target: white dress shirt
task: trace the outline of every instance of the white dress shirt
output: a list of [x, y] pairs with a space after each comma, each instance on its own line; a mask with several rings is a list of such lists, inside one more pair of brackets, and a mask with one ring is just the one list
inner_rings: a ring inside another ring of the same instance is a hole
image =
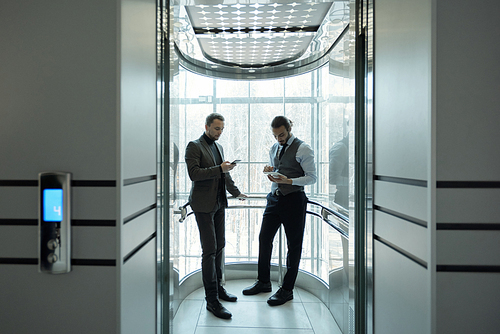
[[[297, 178], [292, 178], [292, 185], [303, 186], [312, 184], [316, 183], [317, 179], [316, 168], [314, 158], [314, 152], [310, 146], [304, 142], [302, 142], [297, 151], [296, 156], [296, 160], [304, 171], [305, 175]], [[275, 171], [279, 172], [274, 165], [274, 159], [283, 147], [277, 142], [271, 147], [269, 154], [270, 156], [270, 166], [274, 167]], [[290, 146], [295, 138], [296, 137], [292, 134], [288, 140], [285, 148], [285, 152]], [[277, 188], [277, 184], [273, 182], [272, 189], [273, 190]]]

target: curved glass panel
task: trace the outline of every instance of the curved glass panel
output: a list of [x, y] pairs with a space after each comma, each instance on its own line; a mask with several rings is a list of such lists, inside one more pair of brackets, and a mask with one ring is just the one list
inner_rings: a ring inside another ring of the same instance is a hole
[[[270, 126], [271, 120], [277, 115], [285, 115], [294, 122], [292, 133], [309, 144], [315, 152], [318, 180], [316, 184], [306, 187], [305, 191], [310, 199], [347, 217], [352, 217], [354, 172], [354, 95], [351, 35], [345, 34], [326, 58], [327, 62], [323, 66], [299, 75], [262, 81], [250, 80], [229, 80], [197, 74], [183, 67], [173, 44], [171, 44], [169, 89], [170, 113], [169, 125], [170, 165], [170, 252], [171, 270], [177, 284], [201, 268], [201, 251], [198, 229], [193, 215], [179, 224], [178, 208], [187, 202], [191, 186], [184, 160], [185, 149], [188, 142], [200, 137], [204, 130], [205, 117], [212, 112], [219, 112], [226, 118], [225, 128], [220, 140], [227, 160], [242, 159], [231, 174], [240, 190], [249, 195], [263, 197], [270, 191], [270, 184], [262, 173], [263, 166], [268, 163], [268, 150], [274, 142]], [[336, 292], [331, 297], [328, 306], [341, 326], [346, 329], [349, 309], [349, 281], [353, 279], [348, 268], [353, 266], [352, 243], [316, 216], [308, 215], [304, 240], [301, 269], [315, 276]], [[226, 263], [257, 261], [258, 239], [263, 211], [262, 207], [226, 210]], [[244, 205], [266, 205], [263, 200], [248, 200]], [[276, 237], [272, 263], [278, 263], [278, 250]], [[308, 209], [320, 216], [324, 214], [319, 207], [309, 205]], [[344, 222], [337, 222], [338, 227], [349, 233], [349, 225]], [[241, 204], [236, 200], [231, 200], [230, 205]], [[173, 296], [176, 303], [183, 296]]]
[[[178, 205], [186, 204], [191, 185], [184, 162], [184, 154], [187, 143], [203, 135], [205, 116], [214, 111], [221, 113], [226, 119], [224, 131], [219, 141], [224, 148], [226, 160], [242, 159], [231, 175], [240, 190], [247, 194], [264, 196], [270, 191], [270, 183], [262, 173], [263, 166], [268, 163], [268, 150], [274, 142], [269, 122], [277, 115], [285, 115], [294, 122], [292, 133], [309, 144], [314, 149], [318, 175], [317, 183], [306, 187], [307, 197], [339, 212], [349, 217], [350, 190], [353, 173], [353, 159], [351, 138], [352, 96], [348, 95], [351, 88], [346, 77], [331, 74], [330, 65], [319, 69], [299, 76], [265, 81], [258, 84], [254, 81], [232, 81], [203, 77], [181, 68], [177, 77], [179, 93], [177, 104], [179, 109], [177, 134], [178, 138], [178, 171], [175, 182], [177, 191]], [[231, 231], [235, 231], [235, 240], [227, 237], [226, 261], [256, 261], [257, 249], [256, 242], [262, 214], [262, 209], [228, 210], [226, 221]], [[187, 221], [178, 227], [178, 246], [179, 262], [178, 266], [180, 279], [200, 266], [200, 248], [196, 223]], [[328, 265], [320, 265], [321, 260], [328, 264], [328, 256], [319, 252], [328, 252], [328, 240], [319, 240], [324, 235], [315, 233], [323, 228], [321, 224], [309, 223], [316, 240], [305, 238], [310, 251], [304, 254], [302, 265], [310, 272], [327, 281]]]
[[328, 0], [303, 2], [299, 1], [247, 1], [240, 3], [225, 1], [180, 1], [178, 5], [173, 5], [173, 44], [182, 65], [192, 71], [205, 75], [236, 80], [266, 79], [300, 74], [321, 66], [328, 61], [327, 54], [347, 29], [349, 22], [349, 8], [348, 1], [336, 1]]

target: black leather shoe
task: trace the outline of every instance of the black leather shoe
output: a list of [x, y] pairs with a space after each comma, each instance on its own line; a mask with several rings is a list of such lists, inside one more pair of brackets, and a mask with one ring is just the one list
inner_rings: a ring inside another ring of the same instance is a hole
[[264, 283], [260, 281], [256, 281], [252, 286], [246, 288], [241, 292], [245, 295], [254, 295], [263, 292], [270, 292], [272, 291], [272, 287], [271, 282]]
[[234, 302], [237, 300], [237, 296], [234, 295], [229, 293], [221, 286], [219, 286], [218, 291], [218, 293], [219, 299], [230, 302]]
[[288, 301], [293, 299], [293, 290], [287, 290], [283, 288], [280, 288], [276, 293], [267, 300], [267, 303], [272, 306], [282, 305]]
[[224, 319], [230, 319], [232, 316], [232, 314], [217, 300], [212, 302], [207, 301], [207, 307], [206, 305], [207, 310], [213, 313], [216, 317]]

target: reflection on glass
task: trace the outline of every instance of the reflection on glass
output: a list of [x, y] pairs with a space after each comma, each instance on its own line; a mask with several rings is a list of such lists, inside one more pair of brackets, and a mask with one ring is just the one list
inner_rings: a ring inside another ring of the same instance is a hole
[[[180, 69], [171, 91], [178, 95], [171, 98], [178, 113], [176, 124], [171, 127], [171, 137], [177, 147], [178, 161], [174, 180], [176, 195], [172, 206], [176, 208], [186, 203], [191, 186], [184, 160], [185, 149], [188, 142], [202, 136], [205, 117], [212, 112], [220, 112], [225, 118], [225, 128], [220, 140], [223, 147], [226, 160], [242, 159], [231, 175], [242, 192], [254, 196], [266, 196], [270, 189], [270, 181], [262, 174], [263, 166], [269, 163], [268, 150], [274, 142], [270, 126], [271, 120], [278, 115], [285, 115], [294, 122], [292, 133], [308, 143], [314, 149], [318, 176], [318, 183], [305, 187], [308, 198], [347, 216], [352, 205], [352, 189], [354, 170], [352, 125], [353, 121], [353, 95], [351, 81], [348, 76], [348, 64], [344, 70], [342, 62], [335, 60], [333, 73], [331, 65], [326, 65], [311, 72], [293, 77], [263, 81], [236, 81], [208, 78]], [[308, 215], [304, 239], [304, 245], [300, 268], [315, 275], [328, 284], [330, 273], [345, 266], [342, 260], [344, 252], [340, 234], [334, 231], [318, 217]], [[231, 209], [226, 211], [226, 262], [257, 261], [258, 253], [258, 235], [265, 203], [262, 199], [245, 201], [247, 205], [261, 205], [263, 209]], [[175, 234], [171, 240], [173, 266], [178, 270], [180, 280], [201, 267], [201, 250], [198, 231], [194, 216], [190, 216], [184, 223], [178, 223], [178, 216], [172, 216], [171, 232]], [[277, 237], [273, 250], [273, 264], [278, 262]], [[230, 205], [245, 205], [236, 200], [230, 200]], [[319, 209], [309, 206], [309, 210], [320, 213]]]
[[[172, 49], [170, 55], [168, 133], [170, 171], [169, 175], [170, 199], [169, 239], [171, 269], [170, 276], [174, 285], [170, 291], [180, 300], [180, 282], [194, 272], [201, 269], [201, 249], [198, 230], [194, 215], [189, 216], [183, 223], [179, 223], [179, 215], [173, 212], [186, 203], [191, 187], [184, 160], [185, 149], [188, 142], [202, 136], [205, 118], [210, 112], [220, 112], [226, 119], [225, 128], [219, 142], [223, 145], [226, 160], [242, 159], [231, 174], [241, 191], [249, 195], [265, 197], [270, 189], [270, 182], [262, 173], [264, 165], [269, 163], [268, 150], [274, 142], [270, 126], [271, 120], [278, 115], [285, 115], [294, 122], [293, 133], [312, 147], [315, 154], [318, 179], [316, 184], [304, 188], [308, 198], [346, 216], [354, 210], [353, 196], [354, 172], [354, 58], [353, 28], [342, 39], [331, 53], [327, 64], [310, 72], [292, 77], [261, 81], [227, 80], [205, 77], [183, 69]], [[354, 280], [352, 273], [354, 258], [353, 238], [348, 240], [318, 217], [307, 215], [303, 250], [300, 269], [317, 276], [329, 289], [328, 307], [345, 334], [349, 331], [352, 290], [348, 284]], [[242, 202], [230, 198], [229, 205], [261, 206], [261, 208], [226, 209], [226, 240], [225, 257], [226, 263], [247, 262], [257, 262], [258, 252], [258, 241], [265, 199], [253, 199]], [[272, 264], [278, 264], [278, 236], [274, 241]], [[321, 209], [308, 204], [308, 210], [321, 215]], [[346, 231], [353, 231], [352, 226], [339, 226]], [[173, 303], [171, 311], [175, 312], [177, 304]], [[342, 24], [343, 20], [330, 25]], [[335, 5], [345, 7], [342, 3]]]

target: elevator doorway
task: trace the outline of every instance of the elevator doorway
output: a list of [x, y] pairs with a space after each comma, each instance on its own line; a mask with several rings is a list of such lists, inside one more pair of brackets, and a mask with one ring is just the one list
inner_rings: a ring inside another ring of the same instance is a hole
[[[224, 133], [219, 142], [224, 146], [226, 159], [242, 159], [241, 163], [231, 174], [240, 189], [252, 197], [244, 205], [230, 204], [236, 207], [226, 211], [226, 280], [255, 278], [259, 230], [263, 207], [262, 199], [269, 190], [269, 185], [260, 173], [267, 162], [268, 151], [273, 141], [269, 123], [275, 115], [284, 115], [294, 121], [293, 134], [310, 144], [315, 152], [319, 182], [306, 188], [308, 198], [319, 205], [310, 204], [305, 238], [306, 242], [302, 256], [301, 269], [304, 279], [302, 288], [316, 296], [326, 305], [344, 334], [353, 329], [355, 301], [354, 290], [354, 241], [348, 237], [354, 231], [353, 220], [355, 208], [354, 186], [355, 176], [354, 141], [356, 137], [355, 126], [355, 61], [354, 38], [348, 27], [352, 14], [347, 8], [345, 25], [339, 34], [334, 46], [315, 69], [307, 69], [306, 73], [287, 72], [285, 76], [265, 79], [265, 75], [257, 79], [225, 73], [219, 78], [215, 69], [196, 72], [196, 66], [186, 64], [186, 59], [174, 42], [175, 27], [183, 26], [176, 16], [176, 9], [171, 7], [169, 30], [170, 52], [165, 67], [165, 82], [168, 82], [164, 137], [165, 153], [163, 165], [164, 191], [168, 196], [164, 203], [163, 273], [168, 279], [168, 301], [163, 294], [162, 315], [167, 318], [172, 332], [172, 321], [185, 297], [200, 287], [201, 281], [199, 277], [201, 251], [196, 223], [187, 203], [191, 183], [187, 175], [184, 159], [184, 151], [188, 142], [197, 138], [203, 133], [205, 116], [212, 112], [220, 112], [226, 119]], [[338, 146], [342, 146], [347, 155], [340, 175], [334, 169]], [[279, 245], [273, 258], [275, 266], [279, 268]], [[324, 217], [339, 229], [333, 228], [325, 221]]]

